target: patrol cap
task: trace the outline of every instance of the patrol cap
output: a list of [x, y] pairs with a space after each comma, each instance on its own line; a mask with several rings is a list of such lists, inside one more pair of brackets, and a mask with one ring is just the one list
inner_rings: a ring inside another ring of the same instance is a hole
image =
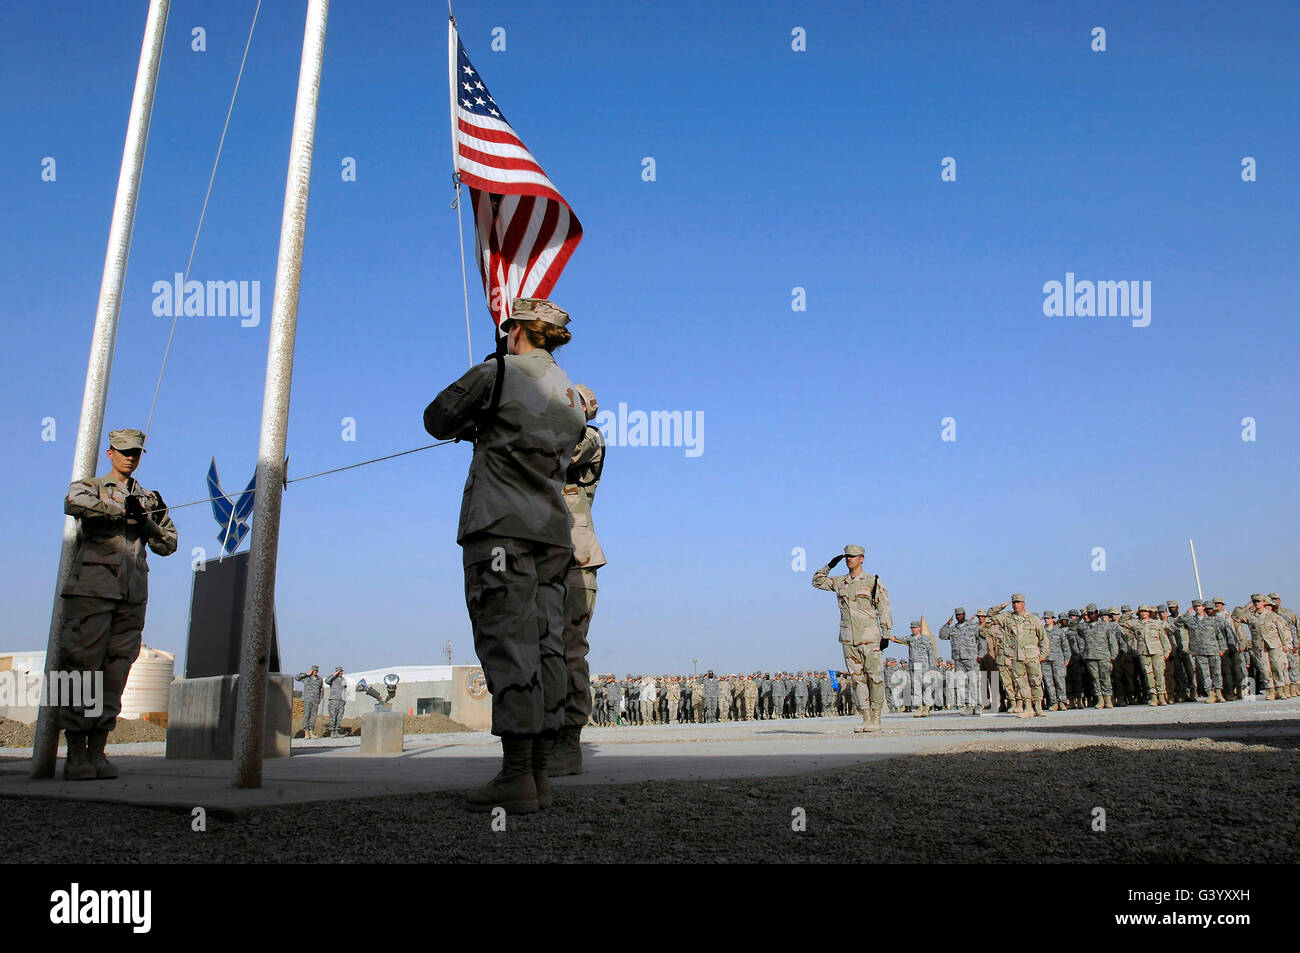
[[1252, 602], [1263, 602], [1265, 598], [1263, 594], [1258, 593], [1254, 593], [1251, 597]]
[[586, 418], [589, 421], [595, 417], [598, 411], [598, 403], [593, 391], [586, 384], [576, 384], [575, 388], [582, 400], [584, 407]]
[[1269, 594], [1269, 598], [1274, 605], [1280, 605], [1280, 593], [1274, 592]]
[[865, 556], [865, 551], [862, 546], [854, 544], [849, 544], [844, 547], [844, 556]]
[[1152, 605], [1144, 604], [1139, 606], [1137, 612], [1143, 612], [1154, 613], [1155, 611]]
[[1069, 616], [1080, 616], [1081, 614], [1080, 610], [1076, 609], [1071, 609], [1068, 613]]
[[1048, 610], [1042, 613], [1042, 618], [1046, 619], [1049, 618], [1055, 619], [1056, 618], [1055, 614], [1052, 610]]
[[1096, 603], [1088, 603], [1085, 609], [1086, 612], [1098, 612], [1098, 607]]
[[1225, 601], [1221, 598], [1215, 598], [1211, 601], [1216, 605], [1226, 605]]
[[1026, 598], [1023, 594], [1019, 593], [1014, 593], [1011, 598], [1011, 602], [1025, 602]]
[[137, 429], [118, 429], [110, 432], [109, 437], [110, 446], [116, 451], [125, 451], [137, 449], [144, 452], [145, 434]]
[[911, 621], [909, 624], [910, 627], [919, 629], [921, 627], [921, 623], [918, 621]]
[[961, 614], [963, 615], [967, 613], [964, 607], [959, 606], [954, 609], [954, 615]]
[[1170, 600], [1166, 602], [1166, 607], [1171, 610], [1176, 609], [1179, 605], [1176, 600]]
[[1201, 599], [1193, 599], [1191, 603], [1193, 608], [1200, 606], [1204, 606], [1204, 601]]
[[570, 320], [570, 315], [547, 299], [539, 298], [515, 298], [512, 305], [511, 318], [522, 321], [535, 320], [554, 325], [560, 328], [565, 328]]
[[1105, 612], [1113, 616], [1120, 614], [1119, 613], [1119, 608], [1116, 606], [1112, 606]]
[[989, 615], [988, 610], [984, 609], [978, 609], [976, 612], [976, 617], [985, 617]]
[[1132, 611], [1132, 607], [1128, 603], [1120, 606], [1121, 611], [1128, 612]]

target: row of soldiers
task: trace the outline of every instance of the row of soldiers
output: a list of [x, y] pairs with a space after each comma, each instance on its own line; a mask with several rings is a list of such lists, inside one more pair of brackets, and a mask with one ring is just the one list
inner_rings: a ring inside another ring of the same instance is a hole
[[592, 723], [597, 725], [698, 723], [793, 718], [823, 717], [842, 712], [845, 685], [834, 680], [829, 671], [735, 674], [718, 676], [711, 671], [702, 676], [671, 675], [659, 677], [630, 675], [620, 680], [609, 674], [592, 682]]
[[[1250, 604], [1227, 611], [1224, 599], [1194, 600], [1188, 612], [1180, 612], [1178, 602], [1140, 605], [1135, 614], [1130, 606], [1047, 611], [1040, 617], [1026, 612], [1024, 595], [1016, 593], [1010, 603], [979, 611], [973, 621], [958, 607], [938, 635], [952, 642], [955, 666], [963, 673], [997, 670], [1008, 709], [1026, 718], [1042, 715], [1044, 710], [1091, 707], [1099, 709], [1141, 703], [1155, 706], [1184, 701], [1222, 702], [1261, 692], [1265, 699], [1290, 698], [1300, 693], [1300, 665], [1296, 664], [1300, 632], [1300, 617], [1282, 605], [1279, 593], [1252, 595]], [[909, 664], [914, 678], [925, 679], [935, 660], [934, 641], [919, 636], [919, 623], [912, 623], [912, 635], [898, 639], [909, 644]], [[962, 706], [966, 714], [980, 713], [971, 695]]]

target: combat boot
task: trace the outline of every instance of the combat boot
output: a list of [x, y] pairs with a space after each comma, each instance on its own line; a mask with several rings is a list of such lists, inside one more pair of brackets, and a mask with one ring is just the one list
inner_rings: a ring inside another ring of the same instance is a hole
[[1031, 703], [1026, 703], [1022, 705], [1017, 713], [1017, 717], [1021, 719], [1034, 718], [1034, 712]]
[[546, 767], [547, 776], [561, 777], [582, 774], [582, 760], [580, 742], [581, 726], [565, 726], [559, 730]]
[[100, 779], [112, 779], [118, 777], [118, 770], [106, 757], [105, 750], [107, 731], [90, 731], [87, 736], [87, 751], [90, 763], [94, 770], [96, 777]]
[[531, 760], [534, 785], [537, 793], [537, 802], [540, 809], [545, 809], [553, 806], [553, 799], [549, 788], [548, 765], [557, 745], [556, 732], [548, 735], [540, 735], [533, 737]]
[[1153, 692], [1150, 696], [1147, 702], [1148, 706], [1154, 707], [1160, 705], [1159, 699], [1157, 694]]
[[1212, 704], [1217, 702], [1216, 694], [1214, 689], [1210, 687], [1206, 698], [1201, 700], [1205, 703]]
[[534, 813], [539, 810], [538, 795], [532, 767], [533, 736], [502, 737], [503, 760], [500, 772], [484, 786], [467, 793], [465, 803], [466, 810], [478, 813], [486, 813], [500, 805], [507, 813], [518, 814]]
[[1215, 694], [1217, 701], [1221, 703], [1226, 703], [1227, 699], [1225, 698], [1222, 689], [1216, 689]]
[[1273, 700], [1277, 698], [1275, 690], [1271, 688], [1265, 692], [1263, 696], [1265, 700]]
[[1170, 704], [1167, 692], [1160, 692], [1158, 698], [1159, 696], [1159, 704], [1162, 706], [1166, 706]]
[[855, 733], [864, 733], [876, 730], [873, 724], [872, 714], [872, 709], [865, 707], [862, 711], [862, 723], [853, 729]]
[[1113, 697], [1112, 695], [1106, 695], [1105, 698], [1105, 707], [1109, 709], [1114, 708]]
[[94, 766], [91, 762], [87, 750], [87, 732], [65, 731], [67, 752], [63, 773], [64, 780], [83, 780], [98, 777]]
[[1041, 700], [1037, 700], [1033, 702], [1033, 713], [1035, 717], [1045, 717], [1045, 714]]
[[1092, 707], [1096, 710], [1102, 709], [1106, 707], [1105, 702], [1106, 701], [1105, 696], [1098, 695], [1096, 704]]

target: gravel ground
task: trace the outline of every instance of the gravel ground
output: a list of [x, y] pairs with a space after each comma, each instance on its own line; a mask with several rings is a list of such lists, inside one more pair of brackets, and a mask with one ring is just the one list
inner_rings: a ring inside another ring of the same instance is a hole
[[[980, 741], [944, 753], [917, 755], [800, 777], [708, 783], [682, 781], [557, 789], [557, 806], [537, 815], [508, 818], [506, 832], [492, 832], [489, 816], [464, 813], [457, 794], [390, 797], [273, 808], [239, 818], [209, 817], [207, 832], [191, 832], [189, 814], [31, 798], [0, 800], [0, 822], [6, 831], [5, 860], [53, 862], [374, 862], [380, 844], [389, 844], [388, 859], [401, 862], [649, 861], [654, 862], [1075, 862], [1096, 863], [1297, 862], [1300, 821], [1288, 807], [1300, 797], [1300, 752], [1293, 739], [1254, 740], [1245, 732], [1235, 739], [1149, 740], [1116, 737], [1100, 743], [1057, 742], [1045, 737], [1026, 750], [1024, 742]], [[805, 811], [806, 831], [792, 831], [793, 809]], [[1106, 810], [1104, 833], [1092, 830], [1096, 806]]]

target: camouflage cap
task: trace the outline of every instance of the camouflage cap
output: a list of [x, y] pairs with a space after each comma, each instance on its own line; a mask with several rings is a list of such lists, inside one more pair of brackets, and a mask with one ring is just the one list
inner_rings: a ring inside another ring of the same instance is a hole
[[865, 551], [862, 546], [854, 544], [849, 544], [844, 547], [844, 556], [865, 556]]
[[964, 607], [959, 606], [954, 609], [954, 615], [963, 615], [967, 613]]
[[1117, 606], [1111, 606], [1106, 611], [1106, 613], [1113, 616], [1118, 615], [1120, 610]]
[[1085, 608], [1085, 612], [1098, 612], [1098, 607], [1096, 603], [1089, 603]]
[[1177, 608], [1179, 604], [1176, 600], [1168, 600], [1165, 605], [1171, 610]]
[[1226, 605], [1225, 601], [1221, 598], [1215, 598], [1211, 601], [1216, 605]]
[[984, 609], [978, 609], [976, 612], [977, 619], [979, 617], [985, 617], [989, 615], [988, 610]]
[[1048, 610], [1042, 613], [1042, 619], [1054, 619], [1056, 618], [1055, 614], [1052, 610]]
[[1232, 617], [1235, 621], [1242, 622], [1245, 618], [1245, 610], [1241, 607], [1236, 607], [1232, 612]]
[[1154, 613], [1154, 609], [1153, 606], [1147, 604], [1143, 604], [1138, 607], [1137, 612], [1143, 612]]
[[598, 403], [593, 391], [586, 384], [578, 384], [574, 386], [581, 399], [583, 404], [586, 417], [588, 421], [592, 420], [596, 415], [598, 411]]
[[1259, 593], [1253, 593], [1251, 597], [1252, 602], [1263, 602], [1265, 599], [1264, 595]]
[[1011, 597], [1011, 603], [1020, 602], [1025, 602], [1026, 598], [1023, 594], [1019, 593], [1014, 593]]
[[1132, 607], [1128, 604], [1120, 605], [1120, 610], [1123, 612], [1128, 612], [1132, 611]]
[[118, 451], [124, 451], [136, 449], [144, 451], [145, 433], [135, 429], [120, 429], [109, 432], [109, 440], [111, 448]]
[[1274, 605], [1280, 604], [1280, 594], [1276, 592], [1268, 593], [1269, 600], [1270, 599]]
[[911, 621], [909, 624], [910, 627], [920, 629], [921, 625], [920, 621]]
[[1068, 611], [1068, 615], [1073, 616], [1079, 616], [1083, 613], [1078, 609], [1072, 609]]
[[512, 305], [511, 317], [518, 320], [535, 320], [554, 325], [560, 328], [565, 328], [570, 320], [570, 315], [547, 299], [539, 298], [515, 298]]

